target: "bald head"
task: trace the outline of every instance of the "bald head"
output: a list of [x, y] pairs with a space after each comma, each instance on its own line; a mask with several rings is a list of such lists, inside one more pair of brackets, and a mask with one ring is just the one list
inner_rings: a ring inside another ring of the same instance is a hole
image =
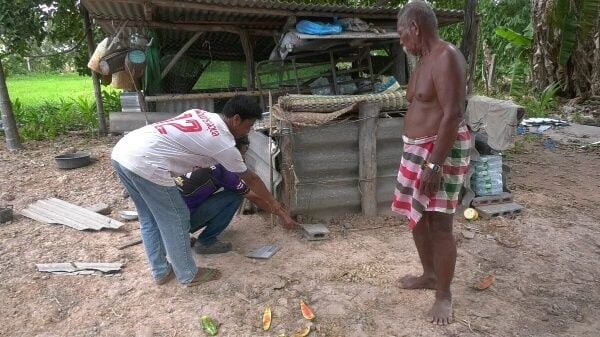
[[419, 28], [419, 29], [427, 31], [433, 34], [437, 33], [437, 28], [438, 24], [436, 16], [431, 6], [426, 1], [420, 0], [412, 0], [404, 6], [401, 9], [398, 14], [398, 27], [408, 27], [413, 20]]

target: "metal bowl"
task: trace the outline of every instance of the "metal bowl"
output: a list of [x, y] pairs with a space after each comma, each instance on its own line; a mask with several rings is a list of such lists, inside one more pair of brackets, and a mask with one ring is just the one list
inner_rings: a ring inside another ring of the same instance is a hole
[[86, 166], [90, 164], [90, 154], [86, 153], [72, 153], [68, 154], [64, 154], [55, 156], [55, 160], [59, 169], [72, 169]]

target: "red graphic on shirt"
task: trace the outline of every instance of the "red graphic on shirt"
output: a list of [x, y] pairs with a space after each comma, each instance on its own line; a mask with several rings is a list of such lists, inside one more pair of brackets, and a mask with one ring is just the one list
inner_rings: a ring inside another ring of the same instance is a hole
[[179, 116], [156, 124], [155, 127], [160, 134], [167, 134], [166, 126], [171, 126], [181, 131], [182, 132], [187, 132], [185, 133], [202, 131], [202, 127], [198, 121], [194, 119], [191, 119], [192, 115], [191, 113], [186, 113]]

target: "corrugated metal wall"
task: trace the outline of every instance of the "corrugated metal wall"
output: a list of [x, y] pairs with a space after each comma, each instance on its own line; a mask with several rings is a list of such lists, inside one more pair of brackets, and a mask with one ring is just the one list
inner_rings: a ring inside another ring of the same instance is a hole
[[[345, 122], [341, 124], [326, 127], [310, 128], [302, 128], [294, 130], [293, 143], [293, 161], [296, 178], [296, 192], [292, 202], [292, 211], [296, 214], [302, 214], [317, 217], [327, 217], [335, 215], [361, 212], [361, 197], [359, 189], [359, 159], [358, 122]], [[389, 213], [398, 169], [402, 151], [402, 136], [403, 118], [382, 118], [378, 120], [377, 145], [377, 193], [378, 207], [380, 214]]]
[[205, 99], [196, 99], [174, 100], [156, 102], [156, 107], [155, 111], [160, 112], [172, 112], [178, 114], [191, 109], [200, 109], [205, 111], [214, 112], [214, 100], [211, 98], [207, 98]]

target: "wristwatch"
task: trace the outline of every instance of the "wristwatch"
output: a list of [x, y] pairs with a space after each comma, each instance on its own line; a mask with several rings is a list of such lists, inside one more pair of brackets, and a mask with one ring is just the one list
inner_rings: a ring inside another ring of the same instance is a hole
[[435, 173], [441, 173], [441, 166], [437, 164], [431, 163], [426, 161], [423, 163], [423, 167], [426, 167], [430, 169]]

